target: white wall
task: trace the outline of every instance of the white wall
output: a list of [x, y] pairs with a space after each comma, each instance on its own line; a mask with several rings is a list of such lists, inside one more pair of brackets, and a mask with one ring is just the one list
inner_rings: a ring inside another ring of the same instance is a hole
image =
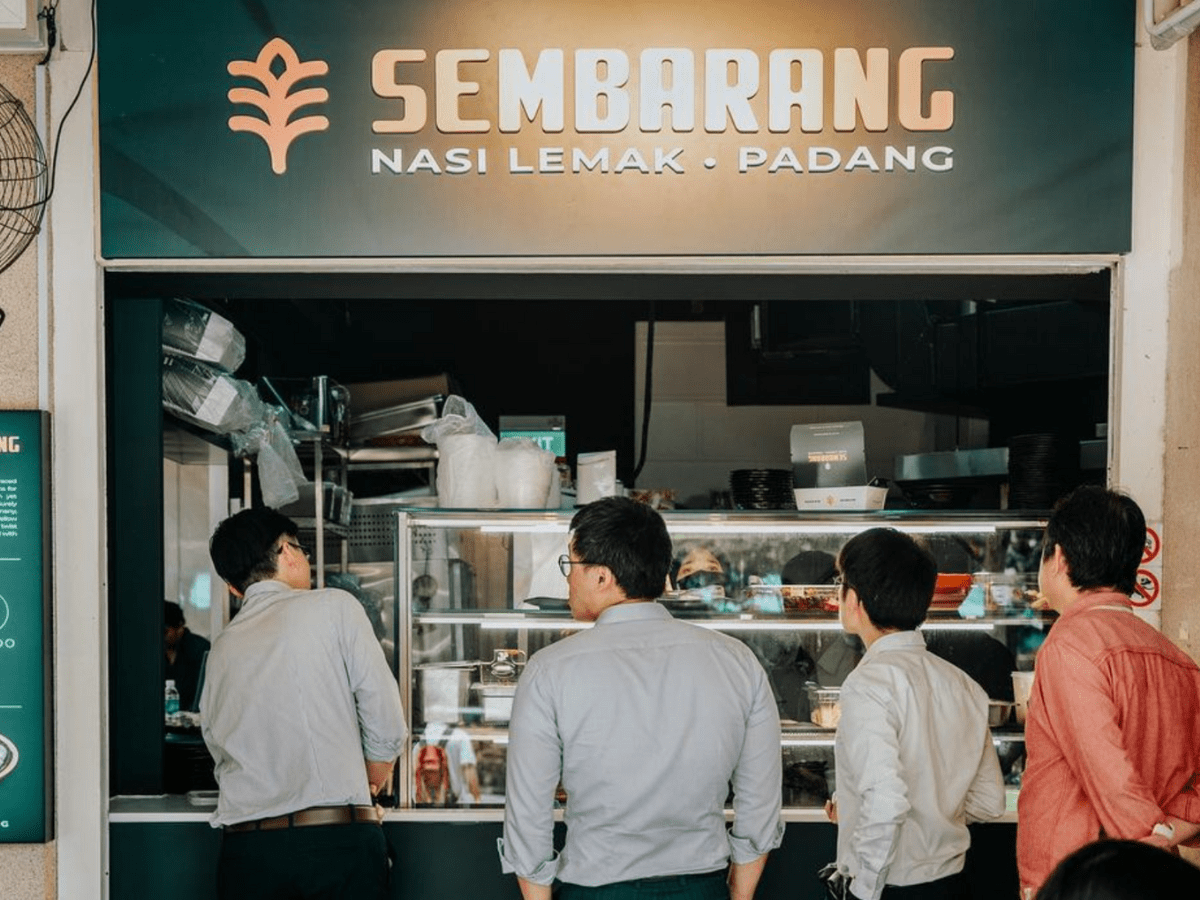
[[163, 599], [177, 602], [183, 607], [186, 623], [192, 632], [211, 639], [223, 626], [226, 589], [212, 568], [208, 552], [208, 539], [216, 525], [226, 514], [228, 502], [228, 466], [223, 460], [208, 465], [182, 464], [164, 459], [164, 576]]
[[1191, 568], [1191, 544], [1174, 547], [1172, 532], [1164, 517], [1167, 386], [1172, 274], [1180, 266], [1183, 244], [1184, 172], [1187, 98], [1187, 41], [1180, 41], [1167, 51], [1151, 51], [1146, 40], [1135, 55], [1133, 206], [1133, 248], [1121, 264], [1112, 333], [1113, 355], [1110, 431], [1113, 436], [1109, 484], [1128, 492], [1142, 507], [1148, 523], [1161, 536], [1163, 552], [1145, 567], [1157, 577], [1161, 587], [1160, 599], [1142, 613], [1144, 618], [1160, 628], [1162, 604], [1177, 602], [1196, 607], [1194, 593], [1173, 599], [1172, 575], [1163, 562], [1175, 553]]
[[[62, 129], [53, 194], [47, 224], [53, 251], [49, 273], [51, 348], [50, 386], [54, 451], [54, 570], [57, 877], [56, 893], [47, 885], [47, 898], [104, 898], [107, 894], [108, 727], [106, 535], [103, 383], [103, 293], [96, 246], [94, 122], [94, 69]], [[74, 0], [58, 5], [62, 42], [50, 61], [50, 121], [60, 123], [87, 73], [91, 38], [90, 4]]]
[[[729, 489], [729, 471], [742, 468], [790, 468], [790, 429], [793, 424], [854, 420], [864, 421], [867, 476], [893, 479], [895, 456], [937, 450], [968, 449], [987, 446], [987, 422], [874, 406], [726, 406], [724, 328], [722, 322], [658, 322], [655, 327], [650, 431], [646, 462], [636, 486], [640, 489], [666, 488], [675, 490], [677, 501], [691, 507], [708, 506], [710, 491]], [[639, 323], [636, 332], [635, 447], [640, 454], [644, 399], [646, 323]], [[888, 389], [872, 373], [872, 397]]]

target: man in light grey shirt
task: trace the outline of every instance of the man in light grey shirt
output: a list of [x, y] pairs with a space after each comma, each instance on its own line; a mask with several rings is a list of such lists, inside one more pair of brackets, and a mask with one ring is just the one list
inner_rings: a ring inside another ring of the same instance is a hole
[[[541, 650], [529, 660], [517, 687], [509, 733], [505, 822], [500, 851], [503, 871], [516, 873], [525, 900], [548, 900], [554, 879], [562, 881], [560, 900], [633, 897], [651, 881], [659, 898], [752, 898], [768, 853], [782, 842], [780, 729], [776, 703], [766, 674], [749, 647], [727, 636], [675, 619], [658, 602], [671, 561], [671, 543], [661, 516], [647, 506], [624, 498], [607, 498], [583, 507], [574, 517], [568, 555], [562, 559], [573, 617], [596, 625]], [[560, 782], [566, 793], [566, 842], [561, 854], [553, 848], [554, 796]], [[731, 829], [726, 826], [724, 805], [732, 787], [735, 818]]]
[[390, 897], [387, 846], [372, 798], [385, 782], [408, 734], [398, 688], [361, 604], [348, 592], [333, 589], [311, 590], [307, 551], [296, 541], [297, 525], [275, 510], [263, 507], [244, 510], [219, 525], [209, 544], [214, 567], [235, 595], [243, 598], [242, 608], [215, 641], [209, 655], [200, 705], [202, 733], [214, 761], [220, 799], [211, 824], [224, 828], [218, 866], [218, 892], [221, 900], [270, 896], [296, 898], [341, 896], [379, 900]]

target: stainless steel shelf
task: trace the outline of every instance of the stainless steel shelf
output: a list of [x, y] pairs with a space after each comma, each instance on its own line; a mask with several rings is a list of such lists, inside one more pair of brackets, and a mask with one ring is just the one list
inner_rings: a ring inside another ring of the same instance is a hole
[[[591, 627], [593, 623], [576, 621], [567, 613], [530, 610], [457, 610], [446, 609], [413, 613], [412, 622], [424, 624], [473, 625], [484, 628], [541, 629], [582, 629]], [[690, 614], [677, 617], [703, 627], [734, 630], [841, 630], [842, 626], [835, 616], [772, 616], [749, 613], [731, 614]], [[1027, 627], [1044, 628], [1054, 620], [1052, 616], [1040, 615], [1035, 617], [1019, 616], [995, 616], [965, 619], [941, 617], [928, 620], [920, 627], [924, 630], [990, 630], [1006, 627]]]
[[406, 445], [404, 446], [362, 446], [349, 448], [346, 452], [347, 459], [351, 467], [357, 469], [372, 467], [422, 466], [436, 463], [438, 456], [437, 448], [433, 446]]
[[[323, 537], [331, 535], [340, 538], [348, 536], [349, 532], [349, 527], [326, 520], [322, 524]], [[293, 520], [300, 529], [308, 531], [317, 531], [318, 521], [315, 517], [293, 517]]]

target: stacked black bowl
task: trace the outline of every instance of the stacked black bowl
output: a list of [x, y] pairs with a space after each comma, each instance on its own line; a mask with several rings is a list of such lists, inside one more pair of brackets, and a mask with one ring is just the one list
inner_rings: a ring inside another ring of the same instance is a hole
[[1008, 505], [1010, 509], [1041, 510], [1050, 509], [1058, 498], [1076, 483], [1078, 472], [1078, 443], [1050, 432], [1014, 436], [1008, 440], [1008, 460], [1009, 490]]
[[793, 490], [793, 475], [790, 469], [739, 469], [730, 472], [730, 486], [734, 508], [750, 510], [755, 509], [795, 509], [795, 496]]

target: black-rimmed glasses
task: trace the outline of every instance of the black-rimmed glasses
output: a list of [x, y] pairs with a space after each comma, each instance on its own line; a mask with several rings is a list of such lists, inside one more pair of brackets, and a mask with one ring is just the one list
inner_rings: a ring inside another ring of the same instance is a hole
[[568, 554], [563, 554], [558, 559], [558, 566], [564, 577], [569, 577], [570, 571], [570, 566], [575, 565], [589, 565], [585, 562], [580, 560], [572, 560]]
[[306, 546], [294, 541], [284, 540], [276, 550], [276, 555], [281, 555], [285, 546], [289, 546], [303, 554], [306, 558], [310, 558], [310, 551]]

